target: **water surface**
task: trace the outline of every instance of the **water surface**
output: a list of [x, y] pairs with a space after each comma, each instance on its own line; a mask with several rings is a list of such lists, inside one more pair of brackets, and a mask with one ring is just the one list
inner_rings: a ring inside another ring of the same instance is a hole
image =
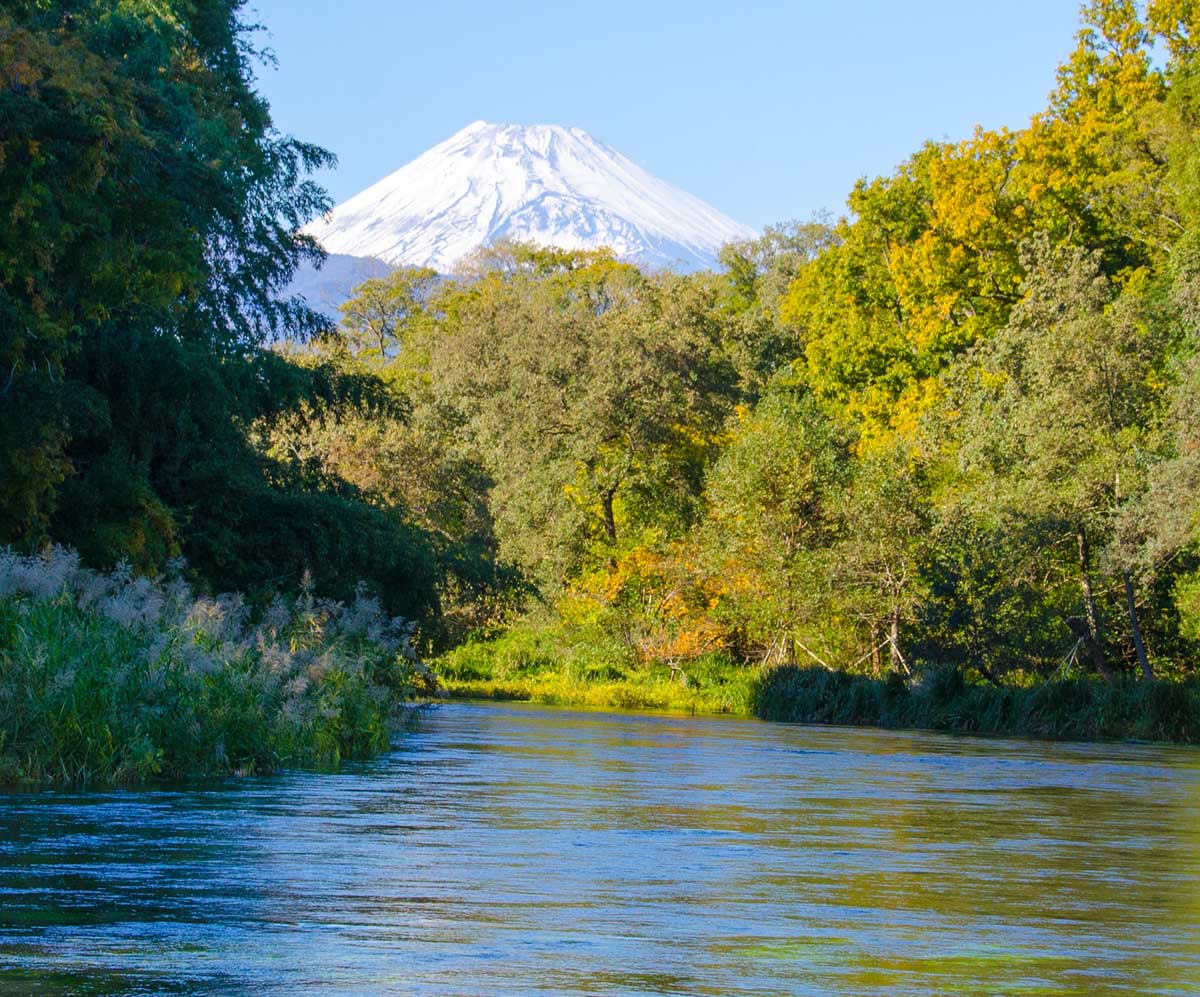
[[175, 791], [0, 794], [0, 993], [366, 993], [1013, 994], [1200, 993], [1200, 752], [1132, 745], [1073, 745], [765, 724], [750, 721], [586, 713], [538, 708], [456, 704], [437, 708], [390, 756], [338, 775], [301, 774]]

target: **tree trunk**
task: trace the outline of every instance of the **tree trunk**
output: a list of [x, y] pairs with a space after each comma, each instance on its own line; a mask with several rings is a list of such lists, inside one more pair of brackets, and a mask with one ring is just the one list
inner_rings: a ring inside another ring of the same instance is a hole
[[1115, 676], [1107, 663], [1103, 649], [1099, 618], [1094, 599], [1090, 576], [1090, 553], [1085, 528], [1081, 526], [1077, 529], [1077, 536], [1081, 587], [1084, 595], [1086, 615], [1086, 641], [1096, 670], [1107, 683], [1115, 682]]
[[615, 487], [601, 493], [605, 531], [609, 542], [615, 546], [617, 539], [617, 533], [613, 506]]
[[881, 658], [879, 652], [880, 639], [879, 638], [879, 629], [877, 621], [872, 619], [870, 624], [871, 634], [871, 657], [873, 670], [873, 674], [876, 678], [880, 677], [882, 668]]
[[903, 663], [899, 648], [900, 611], [898, 606], [892, 608], [890, 627], [890, 657], [892, 670], [899, 670]]
[[1000, 688], [1001, 684], [992, 669], [985, 663], [981, 660], [977, 659], [976, 663], [976, 667], [987, 681], [994, 686]]
[[1136, 651], [1143, 678], [1147, 680], [1154, 680], [1153, 672], [1147, 655], [1137, 614], [1133, 587], [1130, 572], [1126, 569], [1123, 573], [1128, 614]]

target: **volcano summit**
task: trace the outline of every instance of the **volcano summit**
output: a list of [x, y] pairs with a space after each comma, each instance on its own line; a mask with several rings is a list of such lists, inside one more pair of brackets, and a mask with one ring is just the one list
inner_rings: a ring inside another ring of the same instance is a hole
[[419, 265], [450, 273], [473, 250], [504, 238], [570, 249], [612, 248], [620, 259], [648, 266], [694, 270], [714, 265], [719, 248], [727, 242], [753, 237], [756, 232], [724, 215], [695, 196], [651, 175], [625, 156], [581, 130], [550, 125], [518, 126], [477, 121], [350, 199], [306, 229], [332, 254], [374, 258], [392, 266]]

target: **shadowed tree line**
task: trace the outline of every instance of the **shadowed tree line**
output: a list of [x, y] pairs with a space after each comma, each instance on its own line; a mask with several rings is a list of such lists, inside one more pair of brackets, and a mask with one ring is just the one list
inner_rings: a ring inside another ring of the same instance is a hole
[[0, 15], [0, 492], [0, 541], [32, 550], [51, 540], [78, 548], [88, 562], [105, 568], [121, 560], [150, 573], [182, 554], [200, 583], [261, 593], [295, 585], [310, 567], [328, 592], [346, 599], [363, 578], [379, 591], [393, 611], [426, 616], [436, 614], [439, 563], [429, 538], [401, 512], [375, 508], [346, 483], [306, 481], [254, 448], [248, 427], [316, 406], [401, 415], [400, 402], [377, 380], [324, 365], [298, 366], [268, 347], [281, 336], [306, 339], [327, 325], [302, 302], [280, 296], [298, 262], [321, 254], [297, 228], [330, 205], [325, 193], [306, 176], [333, 161], [329, 152], [278, 134], [253, 79], [262, 57], [239, 3], [56, 1], [6, 4]]

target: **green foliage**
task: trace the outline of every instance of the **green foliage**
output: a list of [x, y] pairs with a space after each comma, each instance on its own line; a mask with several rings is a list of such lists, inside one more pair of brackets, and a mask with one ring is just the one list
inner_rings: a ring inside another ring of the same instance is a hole
[[950, 667], [931, 671], [915, 686], [895, 674], [883, 679], [807, 667], [782, 666], [768, 671], [753, 690], [753, 714], [766, 719], [790, 722], [908, 728], [988, 734], [1017, 735], [1068, 740], [1137, 739], [1191, 744], [1200, 741], [1200, 683], [1125, 682], [1114, 686], [1086, 678], [1031, 685], [994, 685], [967, 683], [959, 671]]
[[1173, 592], [1176, 609], [1180, 618], [1179, 628], [1181, 635], [1195, 646], [1200, 646], [1200, 571], [1195, 571], [1181, 577], [1176, 581]]
[[426, 306], [438, 280], [438, 274], [430, 268], [398, 268], [386, 277], [367, 280], [354, 289], [354, 296], [341, 305], [341, 337], [348, 349], [357, 357], [380, 364], [395, 356], [401, 347], [405, 334], [416, 327], [426, 316]]
[[[335, 341], [289, 357], [314, 375], [329, 371], [352, 384], [368, 384], [372, 390], [348, 392], [341, 390], [306, 399], [286, 412], [265, 414], [252, 425], [251, 440], [270, 463], [273, 481], [321, 491], [352, 508], [351, 520], [392, 521], [391, 536], [369, 540], [360, 532], [348, 534], [349, 551], [329, 553], [365, 578], [373, 578], [387, 592], [407, 590], [412, 596], [427, 595], [421, 633], [431, 647], [454, 642], [504, 616], [527, 590], [516, 571], [498, 560], [492, 520], [486, 499], [492, 483], [483, 469], [429, 422], [427, 411], [413, 411], [413, 401], [401, 386], [397, 363], [389, 359], [351, 357]], [[389, 545], [402, 555], [396, 567], [409, 563], [407, 580], [402, 572], [386, 581], [362, 573], [367, 562]], [[356, 553], [356, 542], [367, 546], [363, 554]], [[395, 611], [415, 612], [411, 605]]]
[[76, 472], [65, 479], [45, 534], [77, 548], [89, 563], [108, 567], [125, 558], [142, 571], [152, 571], [180, 553], [207, 584], [252, 592], [295, 586], [306, 571], [317, 572], [324, 590], [337, 598], [350, 598], [358, 581], [366, 580], [384, 595], [390, 610], [412, 616], [429, 615], [436, 607], [431, 546], [422, 531], [361, 501], [355, 492], [334, 482], [307, 480], [293, 469], [263, 458], [248, 438], [246, 427], [254, 419], [274, 419], [305, 404], [388, 406], [387, 389], [371, 378], [344, 373], [331, 367], [302, 367], [266, 350], [220, 361], [204, 347], [168, 338], [114, 333], [105, 341], [86, 344], [68, 363], [68, 371], [103, 402], [104, 420], [75, 435], [65, 453]]
[[252, 424], [307, 405], [386, 394], [385, 386], [367, 373], [297, 365], [262, 347], [270, 336], [307, 337], [327, 324], [301, 302], [280, 297], [298, 262], [322, 255], [298, 227], [328, 207], [328, 199], [306, 174], [333, 161], [327, 152], [275, 133], [266, 104], [254, 88], [255, 30], [244, 20], [242, 0], [211, 3], [59, 0], [9, 5], [0, 16], [0, 369], [0, 539], [33, 551], [49, 540], [70, 543], [96, 566], [126, 562], [151, 573], [182, 552], [203, 585], [259, 591], [296, 585], [306, 569], [316, 569], [328, 592], [347, 599], [360, 578], [372, 583], [394, 611], [427, 616], [437, 608], [431, 544], [418, 528], [368, 505], [336, 479], [306, 480], [256, 452], [246, 432]]
[[744, 394], [755, 399], [772, 377], [782, 373], [797, 355], [799, 344], [794, 330], [780, 322], [780, 313], [790, 285], [805, 266], [838, 243], [838, 234], [827, 219], [815, 219], [809, 222], [767, 227], [759, 238], [725, 246], [720, 252], [720, 262], [725, 270], [718, 283], [718, 305], [723, 326], [722, 336], [727, 351], [739, 373]]
[[1047, 583], [1045, 539], [1040, 523], [980, 514], [968, 504], [942, 509], [937, 518], [922, 575], [928, 587], [915, 637], [917, 659], [952, 665], [966, 672], [975, 672], [995, 683], [1012, 667], [1050, 673], [1058, 667], [1064, 654], [1065, 619], [1078, 609], [1075, 589]]
[[547, 589], [555, 590], [596, 560], [612, 558], [626, 538], [659, 520], [678, 530], [691, 522], [704, 466], [733, 392], [734, 372], [723, 356], [704, 287], [667, 275], [653, 280], [610, 257], [507, 247], [507, 256], [491, 257], [477, 279], [444, 288], [433, 306], [442, 315], [413, 340], [414, 380], [437, 431], [460, 436], [463, 451], [491, 480], [489, 504], [502, 557], [516, 563]]
[[123, 783], [188, 776], [250, 774], [287, 766], [336, 767], [341, 761], [368, 756], [386, 748], [407, 700], [432, 688], [430, 676], [412, 655], [406, 623], [383, 615], [379, 602], [361, 594], [349, 605], [315, 599], [309, 591], [294, 599], [277, 598], [255, 613], [239, 596], [197, 597], [178, 579], [154, 583], [133, 576], [126, 567], [105, 575], [79, 568], [78, 557], [55, 547], [39, 558], [26, 558], [0, 548], [0, 782]]
[[1146, 463], [1153, 459], [1155, 442], [1147, 416], [1159, 407], [1171, 327], [1147, 312], [1141, 282], [1134, 282], [1121, 291], [1102, 274], [1099, 257], [1076, 250], [1054, 251], [1043, 241], [1027, 253], [1028, 276], [1022, 286], [1024, 295], [1010, 322], [977, 351], [978, 366], [963, 364], [962, 375], [976, 380], [960, 399], [968, 421], [963, 430], [965, 454], [1002, 479], [1013, 503], [1034, 514], [1093, 521], [1108, 515], [1142, 488]]
[[187, 2], [118, 3], [107, 0], [57, 0], [51, 3], [9, 5], [0, 18], [0, 123], [0, 260], [0, 365], [13, 376], [47, 376], [57, 371], [78, 344], [112, 326], [170, 324], [181, 335], [212, 344], [258, 342], [268, 331], [316, 329], [320, 321], [299, 303], [276, 299], [299, 259], [317, 254], [312, 242], [295, 236], [297, 225], [328, 207], [324, 193], [302, 175], [332, 161], [327, 152], [274, 133], [266, 104], [253, 88], [253, 62], [258, 58], [238, 0], [196, 6]]
[[[962, 413], [959, 453], [976, 495], [1008, 513], [1013, 522], [1038, 531], [1042, 548], [1070, 549], [1073, 536], [1078, 555], [1072, 570], [1084, 593], [1088, 635], [1097, 669], [1105, 673], [1101, 616], [1091, 590], [1097, 573], [1090, 548], [1106, 544], [1108, 577], [1124, 578], [1132, 569], [1131, 556], [1113, 542], [1116, 525], [1147, 487], [1147, 471], [1163, 453], [1153, 414], [1161, 410], [1171, 328], [1154, 310], [1145, 280], [1133, 277], [1121, 289], [1103, 274], [1099, 256], [1071, 247], [1054, 250], [1044, 238], [1026, 251], [1024, 295], [1007, 324], [956, 369], [950, 402]], [[1130, 611], [1130, 627], [1138, 623]]]
[[828, 636], [831, 605], [820, 597], [827, 591], [830, 546], [839, 533], [835, 496], [851, 474], [847, 439], [794, 384], [777, 383], [751, 412], [744, 412], [730, 442], [711, 471], [706, 487], [707, 517], [697, 540], [711, 571], [726, 582], [719, 616], [737, 621], [746, 642], [767, 657], [784, 650], [785, 656], [794, 652], [793, 636], [824, 644], [817, 636]]
[[553, 705], [698, 713], [747, 713], [754, 672], [719, 654], [711, 654], [674, 668], [661, 663], [639, 663], [631, 658], [626, 647], [602, 631], [550, 623], [526, 622], [495, 639], [468, 641], [431, 663], [447, 693], [456, 698], [521, 700]]

